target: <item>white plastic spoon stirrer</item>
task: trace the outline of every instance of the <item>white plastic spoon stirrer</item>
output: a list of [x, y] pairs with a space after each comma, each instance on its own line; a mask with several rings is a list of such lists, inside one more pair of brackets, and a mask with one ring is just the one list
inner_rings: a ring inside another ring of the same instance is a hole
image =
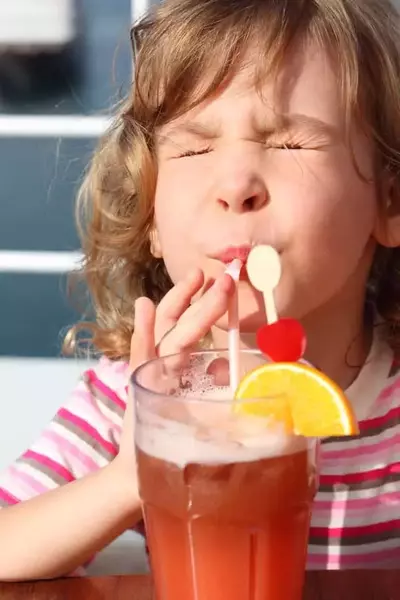
[[259, 291], [263, 293], [266, 314], [268, 324], [274, 323], [278, 320], [278, 316], [274, 298], [274, 291], [280, 280], [282, 272], [280, 258], [278, 253], [272, 246], [264, 245], [258, 245], [253, 248], [249, 255], [246, 266], [249, 279], [253, 286]]

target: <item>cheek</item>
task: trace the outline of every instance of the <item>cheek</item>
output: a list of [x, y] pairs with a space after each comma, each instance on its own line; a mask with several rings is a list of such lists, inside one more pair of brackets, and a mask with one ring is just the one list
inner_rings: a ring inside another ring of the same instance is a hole
[[338, 291], [357, 269], [368, 269], [369, 249], [377, 210], [375, 186], [363, 181], [347, 167], [343, 165], [342, 170], [329, 168], [321, 169], [318, 174], [307, 177], [304, 170], [302, 178], [286, 190], [285, 198], [275, 210], [279, 211], [284, 253], [284, 269], [289, 275], [283, 280], [285, 291], [284, 296], [291, 296], [295, 293], [305, 297], [312, 295], [316, 304], [322, 303]]
[[159, 229], [167, 231], [181, 230], [186, 231], [188, 224], [194, 219], [195, 205], [196, 200], [193, 194], [197, 189], [196, 183], [189, 175], [188, 170], [177, 169], [175, 165], [169, 163], [159, 169], [154, 202], [154, 206], [156, 223]]
[[338, 250], [339, 254], [343, 256], [348, 251], [352, 249], [355, 253], [362, 252], [372, 234], [376, 218], [377, 202], [375, 186], [362, 181], [357, 178], [348, 177], [332, 183], [330, 187], [326, 188], [325, 195], [321, 194], [320, 202], [316, 202], [312, 207], [314, 218], [316, 236], [328, 246], [332, 246]]
[[162, 245], [169, 244], [171, 237], [175, 237], [178, 245], [180, 238], [180, 232], [185, 232], [186, 222], [186, 204], [183, 197], [182, 188], [178, 187], [178, 182], [173, 177], [169, 177], [167, 172], [161, 171], [158, 178], [157, 183], [154, 202], [154, 209], [155, 221]]
[[376, 217], [377, 205], [375, 184], [362, 181], [352, 166], [350, 156], [327, 156], [306, 164], [298, 164], [291, 169], [291, 175], [287, 176], [285, 193], [276, 194], [281, 201], [279, 208], [284, 229], [291, 239], [302, 243], [311, 242], [321, 244], [319, 251], [323, 251], [324, 247], [342, 245], [365, 245], [372, 233]]
[[193, 212], [184, 192], [185, 186], [179, 185], [178, 178], [162, 171], [158, 178], [154, 203], [155, 222], [163, 259], [170, 277], [174, 283], [182, 279], [195, 262], [192, 249], [193, 245], [191, 238], [193, 234]]

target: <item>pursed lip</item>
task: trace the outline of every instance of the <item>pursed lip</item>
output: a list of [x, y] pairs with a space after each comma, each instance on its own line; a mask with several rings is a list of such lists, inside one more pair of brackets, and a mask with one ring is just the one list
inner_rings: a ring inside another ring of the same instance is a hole
[[228, 264], [237, 258], [241, 260], [244, 264], [246, 263], [251, 250], [251, 245], [241, 245], [239, 246], [231, 246], [224, 249], [211, 256], [211, 257], [224, 263]]

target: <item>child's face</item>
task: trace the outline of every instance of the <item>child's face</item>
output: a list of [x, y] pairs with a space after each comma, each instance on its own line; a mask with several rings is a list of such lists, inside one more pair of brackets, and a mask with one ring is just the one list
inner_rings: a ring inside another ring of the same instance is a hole
[[[353, 127], [352, 138], [353, 152], [347, 145], [334, 68], [323, 51], [314, 46], [297, 52], [287, 60], [278, 82], [266, 81], [261, 98], [253, 86], [251, 67], [243, 68], [221, 94], [163, 128], [160, 133], [159, 170], [155, 202], [156, 229], [161, 252], [172, 280], [176, 283], [195, 264], [203, 269], [209, 281], [226, 268], [215, 256], [228, 247], [260, 242], [273, 245], [281, 255], [283, 275], [276, 293], [278, 314], [303, 318], [316, 311], [357, 303], [362, 297], [374, 250], [373, 231], [377, 216], [376, 185], [373, 179], [373, 157], [372, 146], [357, 127]], [[241, 327], [243, 331], [253, 332], [265, 320], [260, 297], [246, 281], [240, 281], [239, 292]], [[281, 129], [280, 118], [283, 114], [291, 123], [288, 129]], [[353, 156], [365, 178], [361, 179], [355, 168]], [[226, 327], [226, 318], [218, 325]]]

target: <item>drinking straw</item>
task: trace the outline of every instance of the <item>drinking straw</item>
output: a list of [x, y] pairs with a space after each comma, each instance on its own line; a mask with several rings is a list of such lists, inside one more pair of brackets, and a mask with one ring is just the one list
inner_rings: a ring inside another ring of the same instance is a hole
[[225, 272], [233, 278], [235, 286], [234, 292], [230, 298], [228, 308], [228, 345], [229, 367], [230, 387], [233, 394], [235, 393], [239, 383], [239, 356], [240, 336], [239, 325], [238, 302], [238, 295], [237, 286], [243, 264], [240, 259], [234, 259], [228, 266]]

